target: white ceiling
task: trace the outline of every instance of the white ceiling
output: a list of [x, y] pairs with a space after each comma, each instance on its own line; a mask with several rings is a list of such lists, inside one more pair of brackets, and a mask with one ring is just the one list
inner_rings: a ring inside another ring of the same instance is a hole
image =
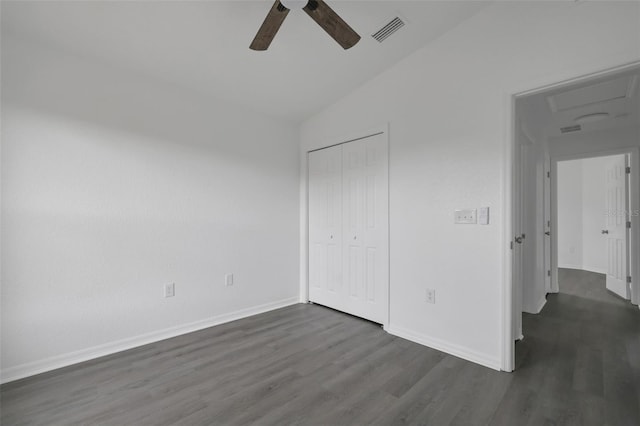
[[[640, 125], [640, 68], [636, 67], [625, 71], [588, 80], [575, 84], [562, 86], [527, 96], [518, 100], [519, 114], [521, 118], [524, 132], [533, 139], [542, 140], [562, 136], [561, 128], [574, 126], [580, 124], [580, 132], [586, 132]], [[587, 115], [603, 113], [609, 115], [604, 118], [595, 122], [577, 123], [576, 118]]]
[[[43, 44], [105, 64], [116, 66], [261, 111], [270, 115], [294, 121], [302, 120], [338, 99], [416, 50], [480, 11], [489, 3], [480, 1], [351, 1], [327, 0], [328, 4], [362, 36], [362, 40], [350, 50], [344, 50], [301, 10], [291, 11], [267, 52], [254, 52], [248, 48], [273, 1], [235, 1], [1, 1], [2, 38], [10, 37]], [[408, 20], [408, 24], [381, 44], [369, 36], [399, 13]]]

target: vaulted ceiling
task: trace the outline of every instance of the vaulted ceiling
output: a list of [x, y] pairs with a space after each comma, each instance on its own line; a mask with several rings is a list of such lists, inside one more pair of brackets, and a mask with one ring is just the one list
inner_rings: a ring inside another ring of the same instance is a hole
[[[473, 1], [352, 1], [328, 0], [328, 4], [363, 37], [352, 49], [344, 50], [301, 10], [291, 11], [269, 49], [263, 52], [251, 51], [249, 46], [273, 1], [52, 1], [37, 2], [1, 1], [2, 43], [19, 40], [40, 44], [93, 61], [114, 66], [147, 76], [295, 122], [305, 118], [348, 93], [408, 55], [479, 12], [489, 2]], [[381, 44], [370, 36], [397, 15], [408, 23]]]

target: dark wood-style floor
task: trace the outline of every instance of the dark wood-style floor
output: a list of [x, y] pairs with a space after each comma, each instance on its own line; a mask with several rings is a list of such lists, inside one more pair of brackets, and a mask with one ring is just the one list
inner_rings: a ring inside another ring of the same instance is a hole
[[525, 339], [517, 344], [517, 371], [511, 374], [494, 371], [387, 334], [377, 325], [316, 305], [297, 305], [7, 384], [0, 388], [2, 425], [64, 425], [87, 424], [114, 425], [233, 425], [242, 424], [275, 425], [303, 424], [314, 425], [422, 424], [437, 425], [640, 425], [640, 310], [606, 292], [594, 298], [595, 286], [605, 284], [594, 277], [563, 270], [560, 287], [578, 291], [581, 284], [589, 297], [565, 293], [550, 295], [542, 314], [524, 316]]

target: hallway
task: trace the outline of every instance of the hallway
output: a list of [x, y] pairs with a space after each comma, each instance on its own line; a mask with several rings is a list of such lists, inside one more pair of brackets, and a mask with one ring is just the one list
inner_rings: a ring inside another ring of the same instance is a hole
[[544, 419], [553, 420], [555, 424], [599, 424], [640, 425], [640, 309], [607, 291], [604, 285], [604, 275], [575, 270], [561, 269], [559, 273], [560, 293], [548, 295], [546, 305], [540, 315], [523, 314], [524, 340], [516, 345], [516, 360], [517, 370], [511, 387], [519, 396], [509, 399], [513, 409], [531, 410], [532, 424], [544, 424]]

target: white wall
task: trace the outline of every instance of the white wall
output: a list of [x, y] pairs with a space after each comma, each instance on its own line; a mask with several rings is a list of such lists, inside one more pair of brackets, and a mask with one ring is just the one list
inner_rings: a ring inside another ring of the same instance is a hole
[[558, 163], [557, 181], [558, 189], [558, 223], [557, 227], [558, 237], [558, 267], [563, 268], [582, 269], [583, 265], [583, 204], [582, 191], [583, 187], [582, 176], [582, 161], [566, 161]]
[[[391, 267], [390, 324], [389, 331], [495, 368], [503, 364], [501, 321], [504, 276], [503, 261], [511, 235], [504, 235], [505, 221], [502, 208], [508, 172], [503, 168], [508, 137], [508, 104], [510, 94], [639, 59], [640, 41], [637, 36], [639, 3], [561, 2], [497, 2], [305, 122], [301, 130], [303, 167], [305, 151], [328, 144], [342, 134], [351, 134], [384, 123], [390, 123], [390, 263]], [[490, 226], [457, 226], [452, 223], [455, 208], [491, 206], [492, 222]], [[425, 304], [424, 292], [427, 287], [436, 289], [436, 305]], [[301, 270], [302, 290], [306, 285], [306, 272]], [[301, 216], [307, 217], [303, 202]]]
[[[299, 181], [297, 130], [293, 125], [121, 71], [33, 45], [4, 38], [2, 47], [2, 378], [7, 380], [298, 301]], [[163, 298], [163, 284], [176, 282], [176, 297]], [[231, 288], [224, 285], [224, 273], [235, 273], [235, 283]]]
[[583, 244], [582, 257], [582, 269], [599, 273], [606, 273], [607, 267], [606, 237], [600, 232], [605, 228], [605, 207], [606, 187], [605, 172], [607, 163], [612, 157], [598, 157], [596, 158], [582, 160], [582, 200], [583, 204], [582, 215], [582, 240]]

